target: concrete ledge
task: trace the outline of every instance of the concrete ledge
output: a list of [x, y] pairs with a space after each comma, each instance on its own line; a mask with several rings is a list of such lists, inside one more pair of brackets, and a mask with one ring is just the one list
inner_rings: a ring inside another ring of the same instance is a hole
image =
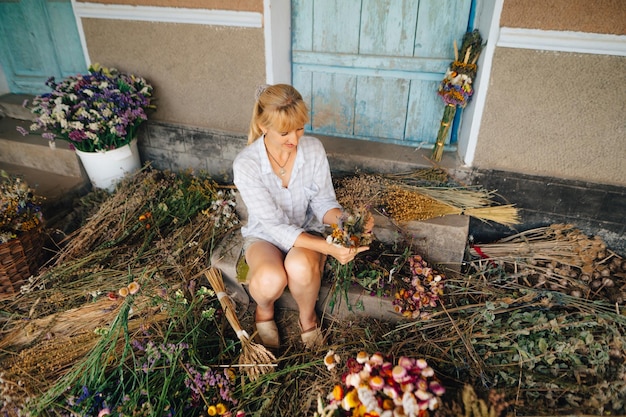
[[29, 121], [35, 120], [36, 116], [28, 109], [23, 106], [25, 100], [31, 101], [34, 96], [22, 94], [7, 94], [0, 96], [0, 116]]
[[82, 167], [74, 151], [70, 149], [68, 144], [63, 141], [56, 141], [56, 149], [50, 149], [48, 141], [37, 135], [22, 136], [17, 130], [18, 125], [28, 130], [31, 122], [5, 118], [0, 120], [0, 162], [32, 168], [58, 175], [83, 178]]
[[410, 221], [400, 225], [396, 225], [387, 217], [376, 215], [375, 220], [376, 227], [374, 232], [378, 240], [387, 243], [397, 243], [403, 240], [407, 241], [415, 251], [421, 255], [431, 264], [437, 264], [448, 270], [459, 271], [463, 262], [469, 231], [469, 217], [461, 215], [449, 215], [421, 221]]

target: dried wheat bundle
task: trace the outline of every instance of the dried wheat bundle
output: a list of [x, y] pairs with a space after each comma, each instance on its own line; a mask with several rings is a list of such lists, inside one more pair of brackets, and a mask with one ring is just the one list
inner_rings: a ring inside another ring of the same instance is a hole
[[410, 185], [417, 185], [425, 183], [423, 182], [436, 183], [447, 183], [450, 179], [449, 174], [444, 169], [437, 167], [432, 168], [426, 168], [413, 170], [405, 172], [383, 174], [383, 177], [395, 182], [399, 182]]
[[[46, 391], [89, 355], [104, 336], [101, 334], [110, 330], [111, 323], [120, 313], [120, 303], [105, 300], [101, 301], [32, 321], [24, 328], [15, 330], [2, 339], [2, 348], [19, 348], [35, 342], [31, 347], [20, 350], [18, 354], [7, 361], [0, 383], [0, 398], [11, 398], [16, 405], [24, 405], [32, 397]], [[153, 324], [166, 321], [168, 314], [157, 307], [151, 307], [149, 297], [139, 297], [134, 305], [135, 312], [129, 317], [127, 330], [131, 334], [149, 327]], [[116, 350], [121, 354], [124, 343], [124, 333], [120, 333], [113, 342], [116, 346]]]
[[229, 323], [235, 332], [242, 344], [242, 352], [239, 359], [239, 363], [252, 381], [256, 379], [261, 375], [273, 371], [274, 366], [273, 362], [277, 360], [274, 355], [262, 345], [252, 342], [248, 334], [243, 330], [237, 317], [234, 304], [232, 298], [227, 295], [225, 286], [222, 277], [221, 271], [214, 267], [210, 267], [204, 274], [216, 293]]
[[480, 188], [454, 187], [430, 187], [414, 186], [402, 184], [401, 187], [409, 191], [429, 196], [437, 200], [453, 206], [466, 209], [471, 208], [487, 207], [493, 205], [494, 192], [485, 190]]
[[517, 208], [513, 205], [502, 205], [498, 206], [470, 208], [463, 210], [462, 214], [477, 218], [478, 219], [484, 221], [490, 221], [507, 226], [513, 226], [520, 223], [520, 217]]
[[64, 375], [71, 369], [75, 362], [80, 360], [87, 355], [100, 340], [100, 336], [93, 332], [85, 331], [71, 337], [57, 336], [45, 340], [27, 349], [22, 350], [3, 364], [2, 378], [0, 378], [0, 397], [6, 401], [10, 400], [13, 406], [20, 408], [31, 399], [44, 392], [56, 381]]
[[397, 222], [404, 222], [412, 220], [425, 220], [451, 214], [461, 214], [471, 216], [484, 221], [491, 221], [509, 226], [521, 223], [517, 208], [513, 205], [494, 205], [495, 192], [484, 190], [480, 188], [454, 187], [428, 187], [412, 185], [418, 178], [441, 175], [440, 171], [427, 170], [423, 174], [416, 173], [388, 174], [384, 175], [360, 174], [340, 180], [337, 185], [336, 193], [339, 203], [346, 207], [369, 207], [382, 206]]
[[[537, 261], [555, 261], [571, 266], [582, 267], [597, 259], [602, 261], [607, 255], [606, 245], [598, 236], [590, 238], [579, 230], [568, 224], [553, 224], [553, 225], [531, 229], [502, 239], [497, 242], [481, 245], [482, 250], [491, 257], [497, 258], [510, 257], [517, 259], [524, 258], [533, 259]], [[474, 248], [473, 253], [479, 255]]]
[[439, 201], [429, 196], [421, 194], [411, 191], [399, 186], [392, 186], [387, 191], [385, 198], [385, 204], [389, 213], [393, 219], [399, 222], [404, 222], [412, 220], [425, 220], [441, 216], [452, 214], [461, 214], [463, 210], [445, 203]]
[[461, 214], [471, 216], [484, 221], [492, 221], [509, 226], [518, 224], [520, 221], [517, 209], [512, 205], [492, 206], [491, 194], [484, 191], [452, 188], [417, 187], [398, 184], [393, 184], [388, 186], [385, 198], [387, 209], [393, 218], [401, 222], [411, 220], [423, 220], [453, 214]]
[[92, 331], [98, 327], [107, 325], [113, 317], [118, 314], [118, 305], [106, 299], [102, 299], [94, 303], [86, 304], [77, 308], [53, 314], [26, 322], [23, 326], [18, 326], [8, 334], [4, 335], [0, 341], [0, 349], [24, 346], [28, 345], [47, 334], [57, 337], [70, 337], [76, 334], [88, 331]]
[[[92, 332], [98, 328], [106, 328], [113, 319], [119, 314], [120, 301], [111, 301], [105, 297], [95, 302], [85, 304], [80, 307], [51, 314], [41, 318], [30, 320], [23, 326], [19, 326], [3, 336], [0, 342], [0, 349], [12, 348], [26, 346], [43, 338], [50, 337], [70, 338], [84, 332]], [[138, 297], [134, 306], [133, 320], [129, 320], [129, 329], [139, 326], [139, 322], [145, 323], [145, 318], [152, 323], [165, 320], [166, 312], [159, 312], [157, 307], [150, 307], [150, 299], [146, 297]], [[144, 320], [135, 320], [140, 318]]]

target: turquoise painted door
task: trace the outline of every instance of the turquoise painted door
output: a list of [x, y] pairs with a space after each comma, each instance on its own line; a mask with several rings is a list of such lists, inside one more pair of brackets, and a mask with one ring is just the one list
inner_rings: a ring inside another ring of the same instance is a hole
[[37, 94], [48, 92], [49, 88], [45, 86], [45, 81], [52, 76], [58, 79], [86, 70], [86, 63], [81, 44], [72, 7], [71, 0], [0, 0], [0, 62], [12, 93]]
[[454, 57], [453, 42], [456, 38], [459, 45], [467, 29], [473, 0], [292, 0], [292, 67], [293, 84], [305, 97], [311, 108], [311, 123], [305, 128], [313, 133], [414, 146], [432, 145], [435, 141], [444, 107], [436, 92], [447, 68]]

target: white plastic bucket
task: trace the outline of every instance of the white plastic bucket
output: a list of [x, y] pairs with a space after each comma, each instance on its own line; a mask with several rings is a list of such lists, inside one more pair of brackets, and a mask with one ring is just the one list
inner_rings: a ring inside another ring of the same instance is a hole
[[104, 152], [85, 152], [77, 150], [76, 151], [91, 182], [94, 187], [113, 191], [116, 185], [125, 175], [136, 171], [141, 168], [141, 163], [137, 145], [137, 139], [134, 139], [130, 144], [116, 149]]

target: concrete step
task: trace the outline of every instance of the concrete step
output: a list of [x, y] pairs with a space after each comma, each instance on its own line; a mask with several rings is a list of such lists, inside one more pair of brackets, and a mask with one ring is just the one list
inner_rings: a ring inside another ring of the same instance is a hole
[[[411, 171], [422, 168], [432, 168], [435, 164], [429, 159], [433, 149], [415, 148], [399, 145], [355, 139], [331, 137], [315, 134], [314, 136], [320, 139], [324, 145], [331, 168], [334, 173], [345, 173], [352, 174], [357, 171], [376, 173], [395, 173]], [[441, 161], [435, 165], [446, 170], [452, 175], [456, 175], [456, 171], [462, 164], [456, 152], [445, 152]]]
[[16, 129], [20, 127], [28, 131], [35, 116], [27, 109], [23, 107], [24, 100], [31, 100], [33, 96], [12, 94], [0, 95], [0, 169], [24, 179], [34, 191], [38, 197], [42, 198], [42, 210], [48, 223], [52, 224], [56, 218], [61, 218], [68, 213], [71, 209], [74, 198], [85, 193], [89, 190], [90, 184], [75, 153], [66, 142], [56, 141], [54, 150], [50, 147], [48, 141], [37, 134], [31, 134], [24, 136]]
[[31, 121], [35, 120], [35, 116], [29, 109], [24, 107], [24, 102], [32, 100], [34, 96], [22, 94], [6, 94], [0, 96], [0, 117], [12, 118], [22, 120]]
[[12, 118], [5, 117], [0, 119], [0, 162], [13, 165], [22, 166], [48, 172], [57, 175], [80, 178], [84, 176], [79, 160], [74, 151], [70, 149], [68, 144], [63, 141], [55, 141], [55, 149], [51, 148], [47, 140], [36, 134], [23, 135], [16, 130], [19, 125], [28, 132], [31, 122]]

